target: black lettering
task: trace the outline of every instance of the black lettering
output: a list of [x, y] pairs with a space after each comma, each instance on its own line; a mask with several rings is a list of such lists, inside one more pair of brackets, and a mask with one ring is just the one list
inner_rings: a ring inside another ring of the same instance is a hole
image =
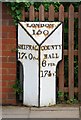
[[29, 50], [29, 45], [25, 45], [25, 50]]
[[53, 52], [52, 54], [52, 58], [55, 58], [55, 54]]
[[41, 46], [41, 47], [42, 52], [45, 48], [44, 46]]
[[51, 77], [52, 73], [51, 75], [51, 71], [48, 72], [48, 77]]
[[56, 50], [57, 48], [57, 46], [59, 45], [55, 45]]
[[31, 27], [36, 28], [36, 27], [41, 28], [41, 27], [52, 28], [57, 26], [54, 24], [26, 24], [27, 27]]
[[44, 30], [43, 33], [46, 37], [49, 33], [49, 31], [48, 30]]
[[41, 71], [41, 77], [46, 77], [48, 73], [48, 70], [44, 70], [46, 71]]
[[26, 53], [22, 52], [21, 55], [21, 59], [23, 59], [25, 57]]
[[37, 46], [32, 46], [33, 50], [38, 50], [38, 46], [36, 45]]
[[56, 53], [56, 58], [59, 58], [58, 53]]
[[33, 30], [33, 34], [31, 35], [35, 35], [35, 30]]
[[45, 24], [45, 27], [49, 28], [49, 24]]
[[55, 66], [55, 63], [48, 63], [48, 66]]
[[29, 53], [28, 57], [31, 61], [33, 59], [33, 55], [30, 53]]
[[49, 46], [45, 46], [45, 50], [49, 50]]
[[31, 25], [27, 24], [26, 25], [27, 27], [31, 27]]
[[44, 24], [39, 24], [39, 27], [44, 27]]
[[55, 45], [51, 45], [51, 49], [53, 49], [54, 51]]
[[32, 27], [36, 27], [36, 25], [34, 24], [32, 24]]
[[42, 62], [42, 66], [45, 67], [46, 67], [46, 60], [43, 60]]
[[58, 53], [53, 53], [49, 54], [44, 54], [44, 58], [47, 59], [59, 58]]
[[47, 59], [47, 54], [44, 54], [44, 59]]
[[22, 52], [23, 53], [18, 52], [18, 59], [22, 59], [25, 58], [26, 53]]
[[23, 49], [23, 45], [20, 45], [19, 43], [18, 48], [19, 49]]
[[59, 45], [59, 49], [61, 49], [61, 45]]
[[38, 35], [42, 34], [42, 31], [39, 29], [36, 34]]
[[48, 58], [51, 59], [52, 58], [51, 55], [50, 53]]

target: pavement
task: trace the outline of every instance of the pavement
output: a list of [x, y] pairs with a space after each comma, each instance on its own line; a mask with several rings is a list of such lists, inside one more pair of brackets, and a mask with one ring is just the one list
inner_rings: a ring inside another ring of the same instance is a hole
[[81, 107], [78, 106], [66, 107], [57, 106], [53, 107], [55, 106], [51, 107], [39, 107], [41, 108], [33, 107], [19, 106], [3, 106], [2, 109], [2, 118], [58, 118], [56, 119], [61, 118], [73, 118], [73, 120], [81, 120]]
[[79, 108], [79, 116], [80, 120], [81, 120], [81, 105]]

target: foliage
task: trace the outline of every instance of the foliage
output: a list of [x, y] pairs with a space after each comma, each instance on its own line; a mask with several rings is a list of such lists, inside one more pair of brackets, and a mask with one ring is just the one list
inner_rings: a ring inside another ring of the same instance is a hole
[[58, 99], [57, 98], [58, 103], [62, 103], [63, 102], [63, 98], [64, 96], [63, 92], [59, 91], [58, 91], [57, 95]]
[[12, 86], [17, 94], [19, 94], [23, 92], [20, 85], [20, 80], [17, 79], [14, 85]]
[[[28, 12], [30, 5], [33, 5], [35, 9], [35, 10], [39, 10], [39, 7], [42, 3], [43, 7], [44, 5], [45, 11], [48, 11], [49, 7], [51, 4], [54, 5], [55, 11], [58, 11], [59, 10], [59, 6], [62, 4], [64, 5], [65, 9], [65, 11], [67, 11], [69, 6], [71, 3], [72, 2], [60, 2], [62, 3], [59, 2], [27, 2], [29, 1], [23, 2], [24, 1], [20, 2], [18, 1], [20, 0], [16, 0], [16, 2], [8, 2], [5, 4], [9, 7], [10, 11], [9, 11], [12, 16], [14, 20], [15, 25], [17, 25], [17, 23], [21, 20], [22, 14], [22, 9], [26, 8], [25, 9], [26, 12], [27, 10]], [[78, 7], [80, 3], [74, 2], [76, 3], [72, 3], [74, 6], [76, 12], [78, 9]], [[43, 0], [45, 1], [47, 0]]]
[[75, 98], [68, 99], [68, 94], [66, 92], [64, 95], [64, 93], [60, 91], [59, 90], [57, 94], [58, 94], [57, 98], [58, 96], [57, 103], [61, 103], [72, 104], [77, 104], [78, 102], [79, 101]]
[[13, 48], [12, 47], [11, 52], [18, 52], [18, 48]]
[[70, 99], [65, 102], [68, 104], [77, 104], [78, 102], [78, 100], [74, 98]]
[[50, 3], [46, 2], [33, 2], [35, 3], [31, 2], [7, 2], [6, 4], [9, 8], [10, 11], [9, 11], [11, 15], [14, 20], [15, 25], [17, 25], [17, 24], [21, 19], [22, 15], [22, 11], [25, 7], [25, 11], [28, 11], [31, 4], [32, 5], [33, 5], [35, 9], [35, 10], [39, 10], [39, 7], [42, 3], [44, 5], [45, 9], [45, 11], [48, 11], [49, 7], [51, 4], [55, 6], [55, 11], [58, 11], [58, 6], [59, 8], [60, 3], [56, 2], [57, 3], [52, 2], [54, 3], [48, 2]]
[[74, 56], [74, 86], [77, 87], [78, 87], [78, 56]]
[[55, 11], [58, 11], [58, 7], [59, 9], [60, 3], [59, 2], [53, 3], [55, 2], [48, 2], [50, 3], [46, 2], [41, 2], [43, 3], [39, 2], [40, 3], [34, 3], [35, 10], [39, 10], [39, 6], [42, 4], [44, 7], [46, 12], [47, 11], [49, 10], [49, 6], [52, 4], [55, 8]]
[[58, 97], [63, 97], [65, 95], [60, 91], [58, 91]]
[[17, 24], [21, 19], [22, 15], [23, 3], [9, 2], [10, 3], [6, 3], [9, 8], [9, 11], [11, 15], [14, 20], [15, 25], [17, 25]]

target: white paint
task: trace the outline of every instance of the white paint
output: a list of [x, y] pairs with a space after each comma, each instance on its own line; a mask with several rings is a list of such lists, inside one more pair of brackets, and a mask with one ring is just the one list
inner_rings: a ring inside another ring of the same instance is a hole
[[[40, 106], [47, 106], [51, 105], [56, 104], [56, 75], [52, 76], [54, 75], [48, 76], [47, 74], [46, 77], [41, 77], [40, 80]], [[41, 49], [41, 70], [45, 71], [46, 70], [51, 71], [51, 73], [56, 73], [56, 68], [58, 63], [62, 58], [62, 46], [61, 47], [61, 49], [58, 49], [60, 47], [56, 47], [58, 48], [53, 50], [46, 50], [42, 51]], [[43, 46], [50, 45], [62, 45], [62, 30], [62, 25], [60, 25], [59, 28], [56, 29], [51, 36], [49, 36], [47, 40], [41, 45]], [[44, 54], [51, 55], [53, 53], [58, 53], [59, 58], [45, 59], [44, 58]], [[46, 67], [42, 67], [42, 61], [45, 60], [46, 60]], [[55, 66], [48, 66], [48, 63], [55, 63]]]
[[[38, 106], [39, 96], [39, 78], [40, 80], [40, 106], [47, 106], [56, 104], [56, 67], [58, 63], [62, 58], [62, 24], [59, 22], [20, 22], [20, 23], [18, 26], [18, 46], [20, 46], [18, 49], [18, 60], [22, 63], [24, 72], [24, 89], [23, 104], [26, 105]], [[32, 31], [35, 30], [34, 32], [37, 33], [37, 32], [40, 28], [40, 31], [49, 31], [49, 34], [45, 35], [47, 33], [43, 34], [45, 32], [43, 32], [39, 35], [33, 35], [33, 33]], [[49, 30], [49, 28], [45, 26], [43, 27], [38, 26], [40, 23], [40, 25], [44, 25], [51, 24], [52, 26], [52, 28], [51, 26]], [[47, 46], [51, 46], [49, 48], [50, 50], [43, 50], [44, 46], [46, 48]], [[46, 65], [44, 64], [46, 66], [42, 66], [42, 61], [44, 60], [46, 61]], [[37, 27], [29, 27], [33, 24], [37, 25]], [[58, 45], [57, 50], [55, 46], [53, 50], [53, 47], [51, 47], [55, 45]], [[54, 55], [56, 57], [56, 54], [58, 54], [59, 58], [55, 58], [54, 59]], [[22, 54], [25, 53], [25, 55], [22, 60]], [[44, 71], [47, 73], [42, 74], [42, 70], [44, 73]], [[51, 71], [51, 75], [50, 77], [49, 71]], [[40, 47], [40, 55], [39, 52], [39, 45]], [[47, 58], [45, 58], [45, 53], [47, 56]], [[33, 57], [31, 60], [32, 55], [34, 56], [34, 60]], [[50, 66], [51, 63], [54, 66]], [[40, 63], [39, 62], [39, 56], [40, 58]], [[21, 45], [23, 45], [22, 49], [21, 46]], [[39, 67], [39, 63], [40, 65], [40, 69]], [[39, 73], [40, 71], [40, 75], [39, 77]], [[27, 25], [28, 23], [28, 27]], [[60, 48], [59, 46], [60, 44]], [[30, 37], [31, 36], [33, 37]]]
[[[20, 22], [23, 26], [29, 33], [38, 43], [38, 44], [42, 44], [41, 43], [46, 37], [48, 37], [48, 35], [61, 23], [59, 22]], [[43, 32], [44, 30], [48, 30], [49, 32], [49, 34], [45, 36], [44, 34], [37, 35], [33, 35], [33, 31], [34, 29], [36, 34], [38, 30], [41, 30], [43, 34]], [[55, 26], [48, 28], [50, 27], [47, 27], [43, 26], [45, 27], [27, 27], [27, 24], [29, 24], [29, 26], [32, 26], [30, 25], [34, 24], [42, 26], [41, 25], [49, 24], [50, 26], [50, 24]]]
[[[38, 66], [39, 62], [38, 64], [38, 60], [21, 59], [20, 59], [18, 59], [22, 64], [23, 65], [24, 75], [24, 85], [23, 87], [24, 89], [23, 96], [24, 94], [23, 99], [23, 104], [26, 105], [33, 105], [38, 106], [38, 75], [39, 71]], [[22, 44], [27, 45], [25, 44], [32, 45], [36, 45], [36, 44], [31, 38], [24, 30], [19, 24], [18, 27], [18, 44]], [[18, 49], [18, 52], [24, 52], [28, 53], [26, 55], [27, 57], [29, 53], [31, 53], [36, 57], [38, 57], [38, 51], [30, 50], [26, 50]]]

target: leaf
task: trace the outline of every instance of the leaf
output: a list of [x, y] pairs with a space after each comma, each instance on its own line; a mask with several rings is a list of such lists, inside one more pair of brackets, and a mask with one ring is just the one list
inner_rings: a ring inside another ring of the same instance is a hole
[[21, 11], [19, 10], [17, 10], [15, 11], [17, 15], [20, 15], [21, 13]]
[[16, 7], [11, 7], [11, 11], [12, 9], [14, 12], [15, 8]]
[[20, 16], [17, 16], [17, 19], [20, 20]]

